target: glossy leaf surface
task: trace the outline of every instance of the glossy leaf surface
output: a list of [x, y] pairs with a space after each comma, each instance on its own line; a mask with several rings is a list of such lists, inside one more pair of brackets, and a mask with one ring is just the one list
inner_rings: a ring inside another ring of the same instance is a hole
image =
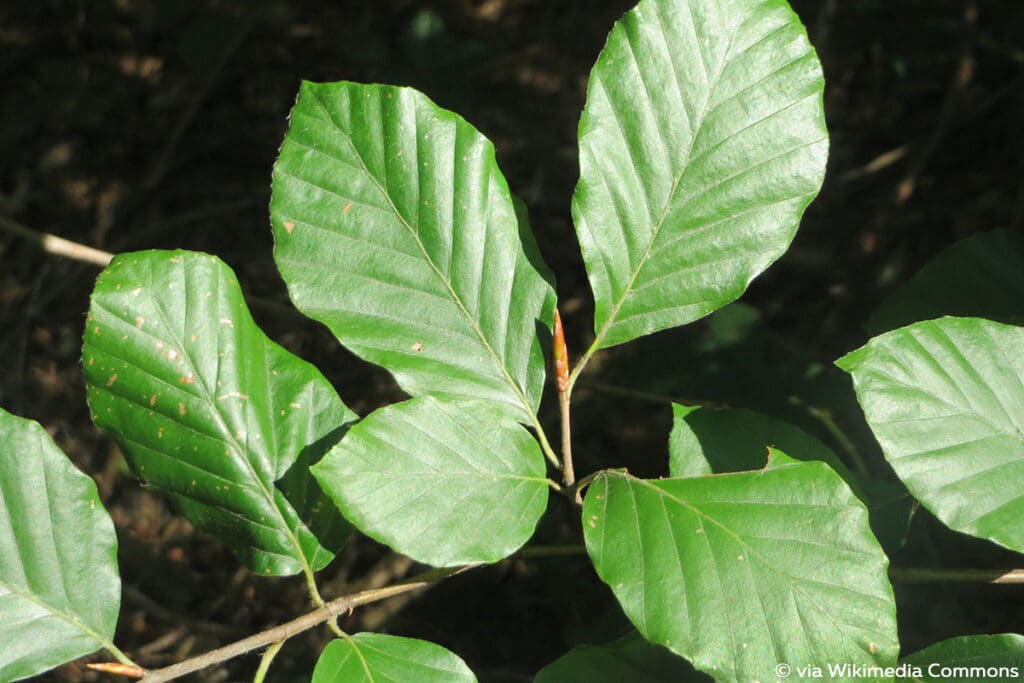
[[866, 510], [832, 469], [819, 462], [797, 463], [780, 454], [780, 464], [761, 471], [683, 479], [641, 480], [620, 472], [603, 472], [588, 489], [582, 514], [586, 545], [598, 574], [610, 587], [632, 623], [648, 640], [668, 647], [720, 681], [774, 680], [776, 664], [844, 662], [868, 665], [894, 663], [898, 652], [894, 599], [886, 576], [888, 560], [869, 530]]
[[783, 0], [722, 0], [644, 0], [616, 24], [590, 76], [588, 96], [580, 124], [580, 180], [573, 197], [573, 214], [595, 300], [596, 348], [616, 345], [655, 331], [693, 321], [737, 298], [751, 281], [783, 253], [793, 237], [803, 211], [821, 188], [829, 145], [822, 106], [823, 79], [820, 65], [798, 18]]
[[119, 612], [121, 586], [117, 563], [117, 541], [111, 520], [100, 500], [93, 480], [76, 469], [40, 425], [0, 410], [0, 613], [0, 680], [11, 681], [32, 676], [111, 644]]
[[[217, 258], [199, 253], [153, 251], [119, 256], [101, 275], [94, 290], [83, 352], [89, 404], [97, 425], [117, 438], [135, 474], [154, 488], [171, 495], [193, 524], [220, 537], [244, 561], [259, 574], [280, 575], [326, 566], [344, 535], [344, 523], [304, 468], [336, 440], [345, 425], [355, 418], [318, 370], [268, 339], [252, 320], [233, 272]], [[332, 547], [321, 545], [314, 531], [333, 542]]]
[[523, 427], [503, 417], [489, 405], [476, 402], [452, 403], [429, 397], [423, 397], [377, 410], [358, 424], [312, 471], [345, 516], [364, 533], [417, 560], [435, 566], [497, 561], [512, 553], [528, 540], [546, 507], [548, 492], [544, 458], [536, 441]]
[[874, 338], [867, 345], [837, 361], [837, 365], [852, 374], [858, 399], [890, 465], [912, 494], [951, 529], [989, 539], [1016, 551], [1024, 551], [1024, 493], [1019, 485], [1024, 476], [1024, 383], [1024, 329], [975, 318], [943, 318], [915, 324]]
[[662, 647], [648, 641], [635, 632], [614, 642], [600, 645], [579, 645], [556, 661], [542, 669], [535, 678], [535, 683], [664, 683], [707, 683], [714, 680], [696, 670], [685, 660]]
[[439, 645], [427, 641], [374, 633], [359, 633], [346, 640], [333, 640], [322, 652], [312, 676], [312, 683], [389, 683], [406, 681], [420, 683], [475, 683], [476, 677], [461, 658]]
[[873, 333], [887, 331], [905, 325], [946, 315], [981, 317], [1007, 323], [1024, 324], [1024, 235], [1008, 230], [993, 230], [966, 238], [948, 247], [888, 297], [870, 317], [866, 327]]
[[322, 84], [303, 83], [274, 172], [272, 207], [276, 261], [298, 309], [327, 325], [344, 345], [365, 359], [386, 367], [409, 394], [486, 400], [518, 421], [533, 422], [544, 383], [544, 360], [537, 336], [538, 325], [551, 327], [555, 296], [532, 247], [528, 257], [519, 234], [530, 230], [517, 216], [507, 185], [496, 164], [492, 144], [462, 118], [439, 107], [414, 89], [342, 82]]
[[[956, 637], [937, 643], [905, 657], [900, 662], [920, 669], [921, 676], [901, 677], [897, 679], [900, 683], [944, 683], [952, 679], [986, 681], [1005, 683], [1019, 681], [1024, 668], [1024, 636], [1016, 634], [999, 634]], [[952, 674], [944, 668], [959, 669], [959, 673]]]

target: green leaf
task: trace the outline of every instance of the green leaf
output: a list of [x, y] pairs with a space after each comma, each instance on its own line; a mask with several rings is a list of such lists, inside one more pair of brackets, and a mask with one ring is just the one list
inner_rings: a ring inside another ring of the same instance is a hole
[[117, 541], [111, 520], [99, 498], [94, 482], [75, 468], [40, 425], [0, 410], [0, 557], [0, 680], [11, 681], [29, 677], [102, 648], [113, 648], [112, 641], [120, 607], [120, 581], [117, 564]]
[[904, 544], [914, 504], [905, 488], [896, 481], [874, 480], [848, 469], [831, 448], [807, 432], [782, 420], [745, 409], [724, 409], [691, 407], [673, 404], [674, 424], [669, 443], [671, 477], [691, 477], [714, 473], [738, 472], [777, 466], [779, 458], [769, 459], [768, 455], [775, 447], [794, 455], [799, 460], [821, 460], [833, 468], [867, 506], [873, 531], [885, 549], [898, 549]]
[[750, 281], [786, 251], [804, 210], [820, 189], [829, 147], [822, 105], [823, 80], [821, 67], [798, 18], [783, 0], [644, 0], [616, 24], [590, 76], [589, 94], [580, 124], [580, 180], [573, 198], [573, 214], [595, 300], [595, 348], [603, 348], [697, 319], [739, 297]]
[[822, 462], [783, 464], [768, 470], [685, 479], [642, 480], [620, 472], [602, 472], [589, 487], [582, 512], [586, 546], [600, 577], [609, 585], [630, 620], [649, 641], [664, 645], [720, 681], [774, 680], [777, 663], [810, 665], [834, 662], [868, 665], [890, 665], [898, 654], [894, 598], [886, 576], [888, 560], [869, 530], [866, 510], [837, 475]]
[[837, 365], [853, 375], [855, 389], [868, 421], [895, 473], [918, 500], [950, 528], [994, 541], [1018, 552], [1024, 551], [1024, 495], [1019, 484], [1024, 474], [1024, 360], [1019, 351], [1024, 345], [1024, 329], [975, 318], [944, 318], [911, 325], [872, 339], [868, 344], [837, 361]]
[[850, 472], [830, 447], [806, 432], [781, 420], [746, 409], [723, 409], [692, 407], [673, 404], [674, 423], [669, 442], [670, 460], [670, 473], [672, 477], [690, 477], [713, 473], [735, 472], [759, 469], [766, 465], [769, 447], [775, 447], [800, 460], [823, 460], [846, 480]]
[[373, 633], [359, 633], [345, 640], [333, 640], [323, 651], [313, 673], [312, 683], [386, 683], [402, 681], [421, 683], [475, 683], [476, 677], [461, 658], [439, 645], [427, 641]]
[[274, 172], [271, 211], [275, 237], [275, 258], [295, 304], [302, 312], [327, 325], [343, 344], [360, 357], [386, 367], [409, 394], [489, 401], [515, 420], [534, 423], [544, 383], [544, 359], [537, 336], [537, 324], [551, 327], [556, 296], [520, 243], [520, 226], [506, 182], [497, 167], [492, 144], [462, 118], [441, 108], [413, 89], [342, 82], [326, 84], [303, 83]]
[[900, 664], [915, 668], [897, 679], [901, 683], [946, 683], [952, 679], [1007, 683], [1019, 681], [1024, 670], [1024, 636], [1015, 634], [963, 636], [942, 641], [910, 655], [901, 660]]
[[634, 632], [614, 642], [600, 645], [578, 645], [568, 653], [540, 671], [534, 679], [535, 683], [688, 683], [693, 682], [704, 683], [712, 679], [697, 671], [685, 660], [673, 654], [663, 647], [649, 642], [638, 633]]
[[894, 329], [904, 325], [945, 315], [981, 317], [1007, 323], [1024, 324], [1024, 235], [1008, 230], [993, 230], [966, 238], [947, 248], [889, 296], [870, 317], [866, 327], [874, 334]]
[[450, 403], [425, 396], [377, 410], [350, 430], [344, 439], [311, 471], [347, 518], [366, 534], [421, 562], [440, 567], [501, 560], [528, 541], [546, 507], [548, 487], [543, 456], [537, 443], [523, 427], [505, 418], [490, 405], [477, 402]]
[[[172, 496], [186, 516], [199, 528], [217, 535], [253, 570], [267, 576], [316, 570], [329, 563], [345, 534], [343, 521], [324, 498], [305, 468], [338, 439], [343, 426], [355, 419], [317, 369], [269, 340], [253, 321], [232, 270], [215, 257], [199, 253], [153, 251], [118, 256], [101, 275], [94, 290], [83, 351], [89, 403], [96, 424], [118, 440], [134, 473], [154, 488]], [[310, 525], [325, 538], [318, 540]]]

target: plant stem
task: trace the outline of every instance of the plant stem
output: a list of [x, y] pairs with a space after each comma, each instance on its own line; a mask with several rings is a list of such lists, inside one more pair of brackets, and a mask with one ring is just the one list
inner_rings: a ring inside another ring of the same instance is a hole
[[112, 643], [105, 643], [104, 648], [113, 655], [118, 662], [127, 666], [137, 667], [138, 665], [122, 651], [117, 646]]
[[597, 345], [600, 341], [596, 338], [591, 345], [579, 359], [573, 369], [568, 378], [566, 393], [571, 397], [572, 391], [578, 377], [588, 363], [590, 359], [598, 349]]
[[932, 568], [890, 568], [889, 573], [890, 578], [894, 581], [909, 583], [932, 582], [973, 582], [995, 584], [1024, 584], [1024, 569], [954, 569]]
[[829, 410], [804, 404], [804, 407], [809, 414], [820, 422], [834, 439], [839, 443], [854, 469], [859, 473], [866, 476], [870, 476], [871, 472], [865, 461], [855, 446], [835, 422]]
[[391, 586], [363, 591], [331, 600], [320, 607], [296, 619], [214, 650], [161, 669], [149, 671], [141, 679], [141, 683], [163, 683], [233, 658], [259, 648], [281, 642], [337, 616], [350, 611], [357, 607], [422, 588], [435, 582], [479, 566], [475, 564], [452, 568], [431, 570], [410, 579]]
[[278, 652], [284, 644], [283, 640], [269, 646], [263, 655], [258, 669], [253, 679], [253, 683], [263, 683], [266, 674], [269, 669], [272, 662]]
[[42, 233], [4, 216], [0, 216], [0, 228], [35, 244], [48, 252], [69, 258], [93, 264], [105, 268], [113, 258], [113, 254], [77, 243], [48, 233]]
[[[575, 476], [572, 452], [571, 435], [570, 401], [568, 392], [560, 391], [559, 396], [560, 419], [561, 425], [561, 440], [563, 471], [563, 482], [567, 490], [575, 486]], [[576, 502], [580, 502], [577, 493]]]
[[[599, 475], [603, 472], [609, 470], [599, 470], [594, 472], [575, 483], [575, 498], [581, 501], [581, 496], [582, 490], [586, 487]], [[625, 468], [620, 471], [625, 472]]]
[[533, 421], [533, 425], [543, 452], [547, 458], [557, 470], [563, 470], [563, 465], [551, 445], [539, 421], [534, 416]]
[[303, 571], [307, 584], [308, 593], [313, 603], [318, 607], [322, 607], [325, 603], [318, 589], [312, 568], [304, 562]]

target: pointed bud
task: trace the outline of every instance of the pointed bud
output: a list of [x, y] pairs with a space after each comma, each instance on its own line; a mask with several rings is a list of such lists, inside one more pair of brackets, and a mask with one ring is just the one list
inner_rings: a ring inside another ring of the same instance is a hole
[[567, 391], [569, 380], [569, 359], [564, 334], [563, 328], [559, 312], [556, 307], [554, 319], [553, 348], [553, 356], [554, 366], [558, 389], [561, 394]]
[[123, 676], [135, 679], [140, 679], [144, 677], [146, 672], [141, 667], [117, 663], [90, 663], [85, 666], [90, 669], [96, 671]]

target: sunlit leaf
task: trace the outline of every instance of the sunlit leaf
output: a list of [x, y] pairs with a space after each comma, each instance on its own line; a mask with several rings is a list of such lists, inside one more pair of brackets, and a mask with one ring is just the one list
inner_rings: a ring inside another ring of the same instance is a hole
[[496, 561], [512, 553], [529, 539], [546, 507], [549, 486], [545, 473], [545, 461], [536, 440], [521, 426], [506, 418], [489, 405], [475, 402], [451, 403], [426, 396], [380, 409], [361, 421], [312, 471], [348, 519], [367, 535], [421, 562], [437, 566]]
[[344, 640], [333, 640], [322, 652], [312, 676], [312, 683], [395, 683], [404, 682], [427, 683], [474, 683], [477, 679], [462, 659], [442, 646], [427, 641], [374, 633], [360, 633]]
[[573, 197], [573, 214], [595, 300], [596, 348], [616, 345], [655, 331], [693, 321], [737, 298], [751, 281], [783, 253], [793, 237], [803, 211], [821, 188], [829, 145], [822, 106], [823, 79], [820, 65], [798, 18], [784, 1], [740, 0], [644, 0], [615, 26], [591, 74], [587, 101], [580, 124], [580, 180]]
[[11, 681], [29, 677], [104, 647], [111, 646], [120, 607], [121, 584], [117, 564], [117, 541], [111, 520], [100, 500], [93, 480], [76, 469], [40, 425], [0, 410], [0, 613], [0, 680]]
[[888, 560], [871, 533], [865, 508], [833, 470], [819, 462], [789, 462], [780, 454], [782, 464], [760, 471], [682, 479], [641, 480], [621, 472], [602, 472], [588, 489], [582, 514], [586, 545], [596, 569], [637, 629], [649, 640], [667, 647], [719, 681], [775, 680], [777, 663], [825, 664], [831, 662], [870, 665], [891, 665], [898, 654], [894, 599], [887, 578]]
[[463, 119], [439, 107], [414, 89], [348, 83], [313, 84], [303, 83], [274, 172], [272, 207], [276, 261], [299, 310], [324, 323], [354, 353], [391, 371], [409, 394], [487, 400], [515, 420], [533, 422], [544, 383], [544, 362], [536, 327], [551, 325], [555, 292], [542, 276], [536, 253], [525, 252], [519, 233], [530, 229], [519, 222], [507, 185], [496, 164], [492, 144]]
[[1024, 551], [1024, 491], [1019, 484], [1024, 477], [1024, 355], [1024, 329], [975, 318], [945, 318], [914, 324], [874, 338], [868, 344], [837, 361], [837, 365], [852, 374], [859, 401], [890, 465], [912, 494], [947, 525], [956, 530], [986, 538], [1018, 551]]
[[[325, 567], [345, 535], [343, 522], [317, 487], [305, 468], [338, 439], [345, 425], [355, 418], [318, 370], [268, 339], [252, 320], [233, 272], [216, 257], [189, 252], [150, 252], [121, 255], [97, 279], [82, 351], [89, 402], [96, 424], [118, 440], [134, 473], [152, 487], [172, 496], [185, 514], [199, 528], [219, 536], [243, 561], [260, 574], [278, 575]], [[309, 528], [311, 523], [332, 545], [326, 548]]]
[[937, 643], [903, 658], [900, 663], [917, 669], [908, 676], [898, 678], [899, 683], [945, 683], [951, 680], [992, 681], [999, 683], [1016, 683], [1024, 672], [1024, 636], [1016, 634], [966, 636], [953, 638]]

